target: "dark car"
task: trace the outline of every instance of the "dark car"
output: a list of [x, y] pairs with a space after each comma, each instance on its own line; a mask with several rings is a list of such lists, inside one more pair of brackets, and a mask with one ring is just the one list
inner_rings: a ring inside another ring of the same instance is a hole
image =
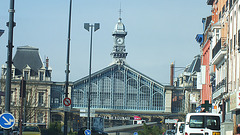
[[0, 135], [3, 135], [4, 133], [3, 127], [2, 129], [0, 126]]
[[[92, 126], [91, 135], [108, 135], [108, 133], [104, 132], [97, 128], [93, 127]], [[85, 135], [85, 133], [84, 133], [87, 128], [88, 127], [83, 127], [78, 131], [78, 135]]]
[[175, 133], [174, 134], [173, 130], [166, 130], [165, 134], [163, 135], [174, 135]]

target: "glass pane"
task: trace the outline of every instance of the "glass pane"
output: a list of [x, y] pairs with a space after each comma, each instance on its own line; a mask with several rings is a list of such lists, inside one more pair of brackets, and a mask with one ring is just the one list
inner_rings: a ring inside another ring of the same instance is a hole
[[191, 116], [190, 119], [189, 127], [192, 128], [204, 128], [204, 123], [203, 120], [204, 122], [204, 117], [202, 116]]

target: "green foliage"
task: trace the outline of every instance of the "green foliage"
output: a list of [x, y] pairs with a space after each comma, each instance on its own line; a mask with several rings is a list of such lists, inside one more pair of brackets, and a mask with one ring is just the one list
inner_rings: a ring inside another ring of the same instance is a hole
[[147, 126], [144, 122], [143, 128], [144, 129], [138, 132], [139, 134], [140, 135], [162, 135], [163, 132], [164, 134], [165, 129], [160, 128], [157, 126]]
[[72, 132], [68, 133], [68, 135], [77, 135], [79, 133], [77, 132]]
[[55, 123], [51, 123], [49, 129], [48, 127], [47, 133], [50, 135], [50, 134], [52, 135], [56, 134], [54, 135], [63, 135], [62, 131], [61, 130], [62, 125], [61, 124], [60, 122], [53, 122]]

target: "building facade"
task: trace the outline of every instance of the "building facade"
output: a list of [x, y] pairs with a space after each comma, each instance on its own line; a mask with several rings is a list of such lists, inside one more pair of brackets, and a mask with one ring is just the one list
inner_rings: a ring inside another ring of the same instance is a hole
[[[34, 123], [44, 127], [47, 127], [50, 122], [50, 95], [52, 82], [51, 81], [51, 74], [52, 70], [49, 66], [48, 59], [46, 61], [46, 66], [44, 66], [42, 61], [39, 55], [38, 49], [30, 46], [21, 46], [23, 47], [18, 47], [15, 55], [13, 59], [12, 71], [11, 90], [11, 100], [10, 104], [11, 108], [11, 113], [14, 114], [15, 118], [18, 124], [20, 118], [21, 112], [21, 102], [23, 102], [23, 123]], [[6, 74], [7, 69], [5, 64], [4, 66], [3, 64], [2, 69], [0, 83], [1, 91], [4, 96]], [[26, 82], [26, 89], [23, 100], [21, 100], [20, 95], [20, 83], [23, 78]], [[4, 112], [4, 104], [5, 98], [1, 95], [1, 111]]]
[[[126, 62], [127, 53], [125, 44], [127, 33], [121, 18], [119, 18], [112, 34], [114, 40], [113, 45], [113, 49], [111, 53], [113, 60], [110, 65], [96, 72], [91, 75], [91, 100], [91, 110], [94, 110], [94, 117], [101, 117], [105, 119], [106, 123], [105, 127], [128, 124], [129, 121], [133, 120], [134, 116], [140, 116], [147, 121], [162, 121], [166, 117], [170, 118], [170, 114], [175, 114], [175, 118], [179, 116], [184, 116], [187, 111], [185, 111], [192, 103], [185, 101], [185, 94], [188, 94], [189, 100], [190, 101], [191, 94], [198, 95], [197, 91], [195, 90], [196, 84], [196, 72], [199, 72], [199, 56], [195, 57], [194, 62], [186, 69], [190, 72], [184, 78], [188, 83], [188, 86], [183, 87], [165, 86], [133, 68]], [[11, 111], [18, 121], [20, 118], [21, 107], [20, 100], [20, 82], [22, 79], [26, 80], [26, 96], [23, 101], [24, 123], [31, 123], [48, 127], [51, 122], [58, 121], [63, 122], [65, 108], [62, 100], [65, 98], [65, 82], [55, 82], [51, 80], [51, 74], [52, 70], [49, 64], [49, 58], [46, 59], [46, 63], [44, 66], [37, 48], [29, 46], [21, 46], [23, 47], [18, 47], [13, 60], [12, 73]], [[80, 112], [88, 107], [89, 81], [89, 77], [87, 76], [73, 82], [70, 82], [68, 90], [72, 103], [70, 107], [69, 126], [77, 129], [82, 126], [86, 125], [86, 120], [85, 116], [81, 116], [82, 112]], [[1, 90], [3, 94], [5, 89], [6, 70], [6, 66], [2, 65], [1, 82]], [[4, 111], [4, 102], [1, 102], [1, 110]], [[0, 100], [4, 101], [4, 96], [2, 96]]]
[[[192, 112], [196, 112], [199, 105], [201, 105], [201, 97], [200, 95], [201, 87], [199, 87], [200, 84], [198, 83], [200, 79], [199, 74], [200, 76], [201, 71], [200, 69], [201, 63], [201, 59], [200, 55], [196, 55], [193, 60], [190, 64], [186, 66], [183, 72], [179, 74], [177, 78], [175, 78], [174, 85], [177, 89], [180, 89], [180, 91], [176, 91], [178, 90], [173, 91], [173, 101], [172, 99], [173, 104], [172, 106], [174, 110], [172, 110], [172, 112], [175, 112], [175, 109], [179, 109], [178, 108], [177, 106], [181, 106], [185, 109], [181, 109], [186, 113]], [[183, 105], [180, 103], [184, 103]]]

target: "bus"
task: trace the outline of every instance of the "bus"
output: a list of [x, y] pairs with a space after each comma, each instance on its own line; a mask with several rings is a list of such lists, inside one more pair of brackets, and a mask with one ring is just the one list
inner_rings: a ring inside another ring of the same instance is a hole
[[221, 134], [220, 127], [221, 122], [220, 119], [220, 114], [208, 113], [188, 113], [186, 116], [185, 127], [184, 132], [185, 134], [183, 135], [219, 135]]

